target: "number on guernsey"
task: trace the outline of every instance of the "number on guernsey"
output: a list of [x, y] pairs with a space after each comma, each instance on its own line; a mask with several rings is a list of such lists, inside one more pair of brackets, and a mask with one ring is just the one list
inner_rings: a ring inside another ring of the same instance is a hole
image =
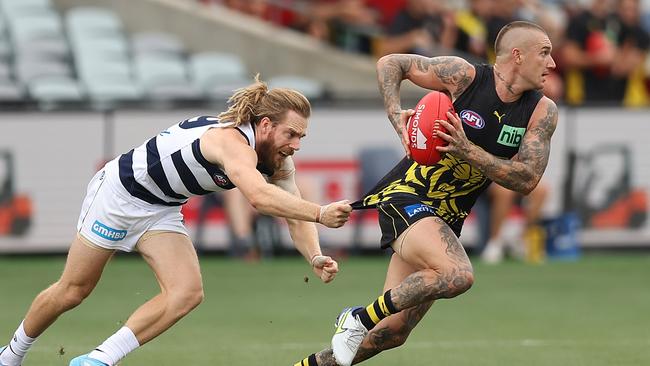
[[179, 127], [184, 129], [188, 129], [200, 127], [212, 124], [218, 122], [218, 118], [209, 116], [198, 116], [183, 121], [179, 123]]

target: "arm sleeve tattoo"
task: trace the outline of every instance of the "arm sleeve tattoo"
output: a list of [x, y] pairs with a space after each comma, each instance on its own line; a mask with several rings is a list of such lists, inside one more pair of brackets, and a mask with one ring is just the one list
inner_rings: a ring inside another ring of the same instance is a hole
[[535, 188], [547, 166], [550, 150], [550, 142], [557, 123], [558, 113], [556, 105], [549, 100], [546, 104], [546, 115], [533, 124], [532, 128], [526, 132], [519, 151], [511, 160], [500, 159], [482, 150], [475, 153], [480, 147], [474, 146], [467, 153], [466, 160], [479, 169], [490, 179], [508, 189], [527, 194]]

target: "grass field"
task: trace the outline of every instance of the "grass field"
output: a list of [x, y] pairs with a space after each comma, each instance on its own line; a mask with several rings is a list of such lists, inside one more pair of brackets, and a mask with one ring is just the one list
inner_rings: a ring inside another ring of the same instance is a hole
[[[475, 265], [476, 283], [470, 291], [459, 298], [437, 302], [403, 348], [386, 352], [364, 363], [368, 365], [527, 365], [569, 365], [573, 366], [650, 365], [650, 255], [646, 254], [585, 256], [577, 263], [550, 263], [534, 266], [511, 262], [498, 266]], [[259, 264], [237, 262], [218, 257], [202, 257], [206, 299], [201, 306], [169, 331], [123, 360], [121, 366], [179, 365], [290, 365], [311, 353], [327, 346], [333, 330], [334, 318], [343, 306], [367, 303], [380, 293], [387, 257], [352, 258], [341, 262], [341, 275], [330, 285], [321, 284], [311, 273], [307, 264], [296, 258], [282, 258]], [[117, 329], [131, 311], [158, 291], [154, 279], [147, 266], [136, 256], [118, 256], [109, 265], [97, 289], [80, 307], [65, 315], [40, 338], [23, 366], [67, 365], [70, 358], [89, 351]], [[36, 293], [54, 280], [62, 269], [63, 257], [0, 257], [0, 344], [6, 343]]]

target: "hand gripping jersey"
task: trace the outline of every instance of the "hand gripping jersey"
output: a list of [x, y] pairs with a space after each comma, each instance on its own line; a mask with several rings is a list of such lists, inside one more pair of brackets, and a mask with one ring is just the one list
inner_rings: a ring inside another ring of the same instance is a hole
[[[176, 125], [172, 126], [150, 139], [140, 146], [122, 155], [117, 158], [119, 169], [119, 180], [130, 195], [148, 203], [169, 206], [179, 206], [185, 203], [190, 196], [207, 194], [216, 191], [231, 189], [235, 187], [220, 167], [207, 161], [200, 150], [199, 139], [209, 128], [217, 128], [232, 127], [232, 122], [221, 123], [216, 117], [200, 116], [183, 121]], [[247, 123], [235, 127], [246, 139], [251, 147], [255, 149], [255, 134], [254, 127]]]
[[[465, 161], [450, 154], [444, 154], [440, 161], [432, 166], [422, 166], [405, 157], [361, 200], [353, 204], [354, 209], [378, 207], [380, 211], [390, 216], [391, 223], [386, 224], [392, 233], [382, 225], [383, 237], [381, 242], [384, 246], [399, 235], [398, 221], [407, 222], [406, 226], [411, 225], [420, 214], [426, 214], [438, 216], [446, 222], [455, 233], [459, 236], [464, 221], [478, 197], [491, 182], [483, 173]], [[463, 129], [469, 140], [495, 156], [509, 160], [517, 153], [532, 114], [542, 95], [539, 91], [527, 91], [516, 101], [509, 103], [502, 102], [496, 92], [493, 69], [491, 65], [475, 65], [476, 77], [467, 89], [453, 104], [462, 121]]]

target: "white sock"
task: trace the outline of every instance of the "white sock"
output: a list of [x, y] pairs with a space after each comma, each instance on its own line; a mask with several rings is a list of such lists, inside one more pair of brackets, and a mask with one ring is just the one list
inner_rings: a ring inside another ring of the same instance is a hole
[[505, 247], [505, 241], [500, 238], [492, 238], [494, 239], [490, 239], [486, 244], [486, 247], [500, 248], [501, 249]]
[[132, 331], [127, 327], [123, 327], [110, 337], [87, 356], [89, 357], [98, 360], [110, 366], [114, 365], [128, 354], [140, 346], [139, 342]]
[[23, 321], [20, 324], [7, 347], [0, 355], [0, 364], [9, 366], [20, 365], [26, 353], [35, 341], [37, 339], [27, 336], [24, 330]]

